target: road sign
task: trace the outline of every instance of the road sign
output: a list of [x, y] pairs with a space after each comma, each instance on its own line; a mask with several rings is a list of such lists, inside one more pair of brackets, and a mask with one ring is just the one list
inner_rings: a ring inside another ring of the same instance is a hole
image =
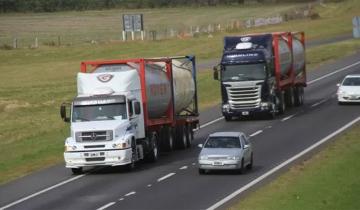
[[123, 17], [123, 30], [127, 32], [136, 31], [143, 31], [143, 14], [124, 14]]

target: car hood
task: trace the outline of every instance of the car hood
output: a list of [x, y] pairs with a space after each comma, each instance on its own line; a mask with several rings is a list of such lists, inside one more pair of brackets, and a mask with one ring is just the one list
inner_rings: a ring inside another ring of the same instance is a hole
[[240, 148], [203, 148], [200, 154], [200, 156], [204, 155], [209, 156], [236, 156], [241, 155], [242, 151]]
[[360, 86], [341, 86], [339, 89], [342, 91], [346, 92], [348, 94], [360, 94]]

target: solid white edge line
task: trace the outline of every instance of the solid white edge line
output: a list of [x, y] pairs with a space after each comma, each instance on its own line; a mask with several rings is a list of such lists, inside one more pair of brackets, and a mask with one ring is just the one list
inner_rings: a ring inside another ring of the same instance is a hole
[[254, 133], [249, 135], [251, 137], [253, 137], [263, 132], [263, 130], [259, 130], [255, 132]]
[[82, 174], [84, 175], [79, 175], [72, 178], [64, 181], [52, 186], [37, 192], [32, 194], [28, 196], [13, 202], [5, 206], [1, 207], [0, 206], [0, 210], [3, 210], [7, 208], [11, 207], [27, 200], [44, 193], [60, 186], [64, 185], [68, 183], [76, 180], [85, 176], [87, 174]]
[[117, 202], [111, 202], [97, 209], [98, 210], [103, 210], [115, 204]]
[[357, 118], [348, 123], [334, 132], [330, 134], [324, 138], [306, 149], [289, 159], [280, 164], [264, 174], [260, 176], [231, 194], [221, 200], [208, 208], [206, 209], [209, 210], [214, 210], [219, 207], [221, 206], [241, 193], [263, 180], [282, 168], [300, 157], [321, 145], [335, 136], [342, 132], [356, 123], [360, 120], [360, 117], [357, 117]]
[[352, 67], [356, 66], [356, 65], [360, 64], [360, 61], [357, 62], [352, 64], [344, 67], [335, 71], [332, 72], [328, 74], [326, 74], [318, 78], [311, 81], [307, 82], [308, 85], [310, 85], [316, 82], [328, 77], [340, 72], [347, 70]]
[[158, 179], [157, 182], [160, 182], [176, 174], [177, 173], [170, 173]]

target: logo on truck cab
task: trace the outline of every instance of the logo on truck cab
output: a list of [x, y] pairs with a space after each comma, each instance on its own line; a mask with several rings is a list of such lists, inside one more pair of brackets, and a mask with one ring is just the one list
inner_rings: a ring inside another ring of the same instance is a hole
[[109, 74], [104, 74], [97, 76], [97, 79], [101, 82], [106, 83], [104, 82], [109, 82], [113, 77], [113, 75]]

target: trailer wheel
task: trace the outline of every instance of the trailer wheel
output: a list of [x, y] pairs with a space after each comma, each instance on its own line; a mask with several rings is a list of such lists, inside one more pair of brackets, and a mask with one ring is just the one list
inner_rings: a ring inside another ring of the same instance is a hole
[[295, 106], [299, 106], [303, 105], [304, 101], [304, 91], [303, 87], [296, 87], [294, 92], [295, 94]]
[[166, 126], [161, 131], [161, 150], [167, 152], [171, 152], [174, 148], [174, 140], [172, 130], [170, 127]]
[[186, 141], [187, 139], [186, 146], [188, 148], [190, 148], [192, 143], [192, 139], [193, 135], [192, 134], [191, 135], [192, 131], [191, 125], [184, 126], [186, 127]]
[[279, 114], [283, 114], [285, 112], [286, 106], [284, 94], [283, 92], [279, 92], [277, 95], [277, 109]]
[[158, 152], [159, 152], [158, 148], [157, 135], [154, 133], [152, 133], [150, 139], [149, 152], [146, 159], [147, 159], [148, 162], [156, 162], [158, 158]]
[[295, 96], [294, 92], [295, 92], [294, 88], [291, 87], [289, 88], [285, 91], [285, 96], [286, 106], [291, 107], [293, 107], [295, 104]]
[[176, 127], [175, 138], [176, 145], [177, 149], [185, 149], [187, 147], [186, 126], [184, 126], [180, 125]]

